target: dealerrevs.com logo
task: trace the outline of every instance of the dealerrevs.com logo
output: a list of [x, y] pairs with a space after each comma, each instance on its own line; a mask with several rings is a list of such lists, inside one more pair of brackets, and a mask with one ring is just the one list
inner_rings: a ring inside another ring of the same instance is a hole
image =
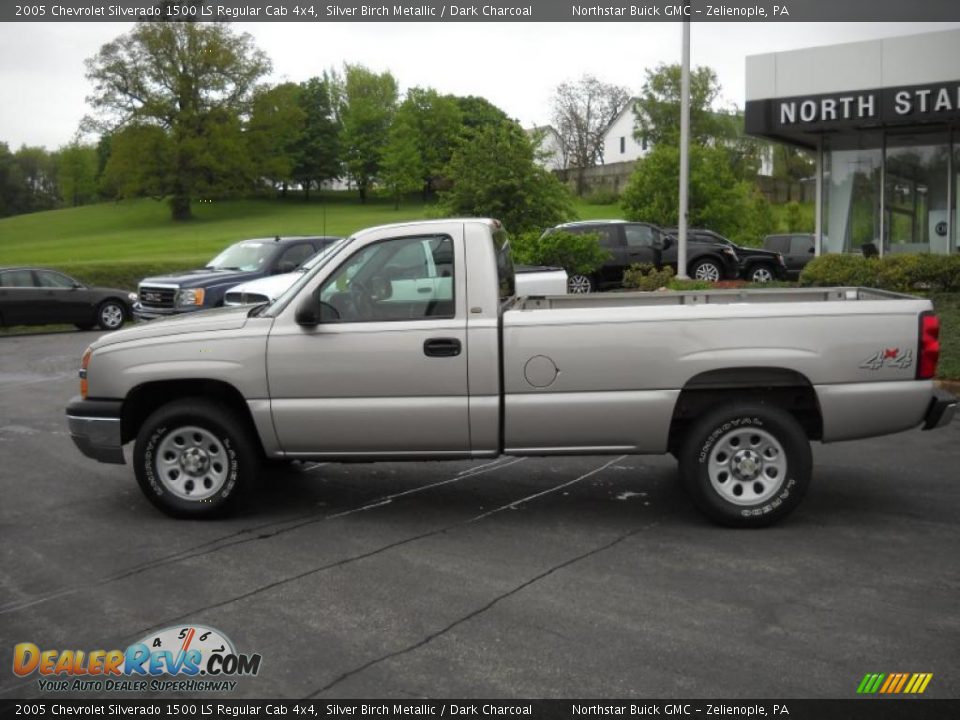
[[123, 650], [117, 649], [108, 650], [44, 649], [29, 641], [14, 646], [13, 671], [19, 678], [38, 674], [39, 689], [45, 691], [113, 691], [128, 692], [159, 691], [233, 691], [237, 684], [235, 677], [256, 676], [260, 670], [261, 654], [239, 654], [228, 637], [214, 628], [199, 625], [169, 627], [147, 636]]

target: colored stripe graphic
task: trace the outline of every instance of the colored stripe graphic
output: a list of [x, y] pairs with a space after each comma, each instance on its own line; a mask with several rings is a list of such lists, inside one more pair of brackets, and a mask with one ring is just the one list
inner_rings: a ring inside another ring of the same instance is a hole
[[859, 694], [923, 694], [933, 677], [933, 673], [866, 673], [855, 691]]

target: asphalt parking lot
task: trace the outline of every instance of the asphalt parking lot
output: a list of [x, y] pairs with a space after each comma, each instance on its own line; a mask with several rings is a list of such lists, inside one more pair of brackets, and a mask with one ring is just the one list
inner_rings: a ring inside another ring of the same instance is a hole
[[851, 698], [866, 672], [933, 672], [926, 696], [948, 698], [960, 696], [960, 421], [947, 429], [816, 448], [812, 489], [800, 509], [780, 526], [760, 531], [725, 530], [706, 523], [685, 500], [670, 457], [596, 457], [373, 465], [311, 464], [268, 472], [264, 490], [230, 519], [204, 522], [170, 520], [142, 499], [129, 466], [101, 465], [78, 454], [66, 431], [63, 407], [77, 389], [76, 370], [81, 352], [97, 333], [69, 333], [0, 338], [0, 698], [45, 696], [35, 678], [19, 679], [11, 672], [13, 644], [32, 641], [43, 649], [119, 649], [167, 625], [197, 623], [220, 629], [244, 652], [262, 654], [260, 675], [242, 679], [225, 698], [374, 697]]

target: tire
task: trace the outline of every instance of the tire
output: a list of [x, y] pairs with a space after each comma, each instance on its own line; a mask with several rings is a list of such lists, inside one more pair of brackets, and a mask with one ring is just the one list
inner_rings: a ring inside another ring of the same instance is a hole
[[116, 300], [109, 299], [102, 302], [97, 309], [97, 323], [102, 330], [107, 331], [112, 331], [120, 329], [124, 324], [126, 317], [126, 310], [123, 304]]
[[154, 411], [144, 423], [137, 437], [134, 450], [134, 469], [139, 486], [150, 502], [170, 516], [182, 518], [207, 518], [224, 514], [245, 494], [255, 486], [261, 462], [258, 443], [248, 426], [225, 406], [201, 399], [189, 398], [172, 402]]
[[569, 294], [581, 294], [590, 293], [595, 291], [595, 282], [590, 276], [579, 274], [569, 275], [567, 286]]
[[761, 263], [753, 266], [750, 270], [748, 279], [752, 282], [757, 283], [766, 283], [776, 280], [773, 267], [770, 265], [765, 263]]
[[696, 507], [713, 522], [730, 527], [747, 528], [767, 526], [780, 520], [795, 509], [807, 491], [812, 473], [812, 455], [806, 433], [793, 416], [777, 407], [741, 403], [722, 406], [707, 414], [690, 427], [683, 441], [679, 456], [681, 481]]
[[710, 282], [717, 282], [723, 279], [723, 271], [719, 263], [714, 260], [707, 258], [694, 261], [690, 266], [689, 275], [692, 279], [709, 281]]

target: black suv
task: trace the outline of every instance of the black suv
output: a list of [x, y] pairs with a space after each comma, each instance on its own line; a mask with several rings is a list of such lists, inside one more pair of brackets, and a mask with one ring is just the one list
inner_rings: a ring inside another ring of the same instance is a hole
[[166, 276], [146, 278], [139, 283], [138, 301], [134, 306], [134, 313], [138, 319], [149, 320], [223, 305], [225, 292], [237, 285], [271, 275], [293, 272], [302, 263], [320, 250], [342, 238], [329, 236], [305, 237], [279, 237], [244, 240], [231, 245], [209, 262], [204, 268], [182, 272]]
[[[740, 260], [739, 274], [741, 278], [753, 282], [761, 283], [776, 280], [783, 280], [787, 278], [787, 268], [783, 255], [778, 252], [767, 249], [761, 249], [737, 245], [727, 238], [711, 230], [699, 229], [688, 229], [688, 239], [694, 239], [706, 242], [713, 242], [733, 248]], [[678, 232], [676, 228], [669, 228], [664, 230], [674, 235]]]
[[806, 266], [815, 256], [815, 239], [813, 234], [791, 233], [792, 234], [769, 235], [764, 240], [764, 247], [769, 250], [781, 253], [785, 260], [788, 277], [797, 278]]
[[[611, 253], [612, 257], [592, 275], [570, 274], [568, 281], [569, 293], [582, 293], [622, 286], [624, 272], [631, 264], [648, 263], [660, 268], [668, 265], [677, 271], [677, 244], [675, 236], [651, 223], [617, 220], [591, 220], [563, 224], [547, 230], [544, 235], [560, 230], [576, 234], [598, 233], [601, 246]], [[729, 247], [688, 237], [687, 254], [687, 273], [692, 278], [711, 281], [737, 278], [739, 267], [736, 252]]]

